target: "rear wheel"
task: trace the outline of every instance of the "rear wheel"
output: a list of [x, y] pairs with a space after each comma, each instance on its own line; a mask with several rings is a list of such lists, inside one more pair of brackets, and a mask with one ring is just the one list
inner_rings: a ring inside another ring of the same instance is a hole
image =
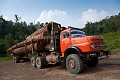
[[13, 62], [15, 63], [19, 63], [20, 61], [19, 57], [15, 56], [13, 58]]
[[98, 57], [94, 57], [96, 58], [92, 58], [91, 60], [86, 61], [86, 63], [85, 64], [89, 67], [96, 67], [98, 63]]
[[31, 59], [31, 65], [34, 67], [36, 67], [36, 59], [37, 58], [33, 57]]
[[40, 69], [44, 67], [44, 61], [42, 57], [37, 57], [36, 60], [36, 66], [39, 70]]
[[70, 73], [75, 74], [82, 72], [83, 68], [83, 63], [79, 56], [76, 54], [72, 54], [68, 55], [68, 57], [66, 59], [66, 67]]
[[43, 65], [45, 68], [48, 64], [48, 62], [47, 62], [45, 57], [43, 57]]

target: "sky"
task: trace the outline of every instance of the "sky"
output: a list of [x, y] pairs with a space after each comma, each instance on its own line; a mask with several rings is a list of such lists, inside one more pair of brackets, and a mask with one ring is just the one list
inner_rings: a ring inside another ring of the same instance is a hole
[[62, 24], [62, 26], [71, 26], [81, 28], [83, 28], [87, 22], [94, 22], [99, 21], [103, 19], [107, 16], [110, 16], [118, 14], [120, 11], [120, 0], [0, 0], [0, 15], [3, 15], [3, 19], [4, 18], [7, 20], [11, 20], [15, 21], [14, 13], [21, 17], [21, 21], [26, 21], [28, 23], [32, 22], [36, 23], [38, 22], [42, 23], [49, 22], [53, 21]]

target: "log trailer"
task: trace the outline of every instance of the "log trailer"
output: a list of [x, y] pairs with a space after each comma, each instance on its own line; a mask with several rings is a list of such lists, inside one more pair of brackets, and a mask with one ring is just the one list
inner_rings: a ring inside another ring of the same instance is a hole
[[20, 62], [21, 59], [25, 59], [26, 57], [26, 55], [30, 57], [32, 66], [39, 68], [39, 69], [44, 68], [49, 64], [63, 63], [64, 65], [70, 73], [75, 74], [83, 72], [84, 64], [90, 67], [94, 67], [98, 64], [99, 58], [101, 58], [103, 56], [108, 57], [110, 53], [109, 51], [105, 51], [105, 45], [103, 39], [99, 36], [86, 36], [84, 31], [81, 29], [71, 27], [65, 28], [60, 26], [62, 25], [59, 24], [54, 22], [50, 22], [50, 23], [39, 29], [29, 36], [24, 41], [17, 44], [8, 49], [7, 52], [13, 55], [13, 62], [16, 63]]

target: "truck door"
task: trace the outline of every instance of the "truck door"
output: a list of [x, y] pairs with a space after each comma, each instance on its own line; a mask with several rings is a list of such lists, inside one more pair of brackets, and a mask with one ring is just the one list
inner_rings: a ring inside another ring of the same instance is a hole
[[61, 40], [60, 44], [61, 48], [61, 51], [63, 54], [66, 49], [67, 48], [69, 48], [67, 47], [71, 45], [70, 37], [68, 32], [63, 32], [61, 35]]

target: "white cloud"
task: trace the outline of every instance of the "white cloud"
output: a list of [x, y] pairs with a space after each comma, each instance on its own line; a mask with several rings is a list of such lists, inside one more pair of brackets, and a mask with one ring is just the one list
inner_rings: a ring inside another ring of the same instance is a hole
[[38, 21], [42, 23], [54, 21], [62, 24], [66, 26], [68, 25], [71, 19], [71, 18], [67, 13], [66, 11], [52, 10], [48, 10], [50, 11], [43, 10], [45, 11], [42, 11], [39, 17], [35, 22], [39, 22]]
[[120, 13], [120, 9], [119, 11], [118, 11], [113, 15], [118, 15]]
[[8, 16], [4, 16], [2, 17], [6, 20], [10, 20]]
[[82, 15], [82, 19], [85, 21], [94, 22], [99, 21], [103, 19], [110, 14], [107, 13], [109, 12], [107, 12], [103, 10], [99, 12], [95, 11], [97, 10], [92, 9], [88, 9], [88, 10], [83, 12]]
[[79, 19], [74, 19], [65, 11], [55, 10], [51, 10], [45, 11], [47, 10], [42, 11], [39, 17], [35, 22], [39, 22], [38, 21], [42, 23], [54, 21], [59, 23], [62, 24], [62, 25], [67, 27], [68, 26], [72, 26], [80, 28], [83, 28], [87, 22], [87, 21], [92, 22], [94, 22], [99, 21], [103, 19], [107, 16], [109, 15], [108, 12], [103, 10], [98, 12], [97, 10], [92, 9], [88, 9], [88, 10], [83, 12], [81, 17], [77, 18]]

